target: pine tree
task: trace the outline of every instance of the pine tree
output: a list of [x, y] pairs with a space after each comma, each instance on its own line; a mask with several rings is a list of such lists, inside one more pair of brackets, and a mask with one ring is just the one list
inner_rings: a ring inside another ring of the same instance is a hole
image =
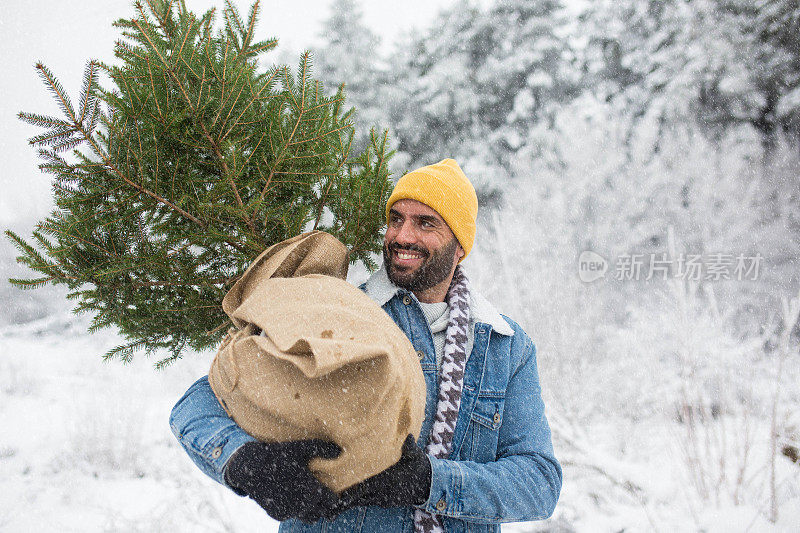
[[[214, 30], [214, 9], [199, 17], [188, 10], [183, 0], [147, 0], [135, 3], [136, 17], [116, 21], [124, 36], [115, 46], [116, 65], [89, 61], [76, 106], [51, 71], [41, 63], [35, 67], [63, 113], [62, 118], [22, 112], [19, 118], [45, 130], [29, 140], [44, 161], [39, 167], [54, 176], [55, 211], [36, 226], [31, 244], [12, 232], [6, 232], [22, 254], [17, 260], [40, 274], [40, 278], [9, 280], [20, 288], [33, 288], [48, 283], [68, 285], [70, 298], [78, 300], [74, 313], [94, 313], [90, 331], [116, 325], [127, 340], [104, 355], [129, 362], [136, 351], [168, 350], [170, 355], [156, 364], [161, 366], [180, 357], [186, 346], [200, 351], [218, 344], [229, 323], [221, 308], [221, 299], [255, 256], [272, 244], [312, 228], [329, 231], [348, 246], [351, 259], [375, 267], [371, 254], [380, 250], [381, 211], [389, 192], [387, 136], [371, 135], [369, 146], [361, 154], [351, 155], [354, 132], [350, 111], [344, 112], [342, 91], [328, 98], [311, 75], [311, 54], [304, 53], [295, 75], [284, 65], [259, 71], [258, 58], [277, 45], [275, 39], [257, 41], [254, 32], [259, 9], [257, 0], [244, 20], [230, 2], [225, 2], [223, 29]], [[99, 86], [101, 71], [110, 77], [111, 89]]]

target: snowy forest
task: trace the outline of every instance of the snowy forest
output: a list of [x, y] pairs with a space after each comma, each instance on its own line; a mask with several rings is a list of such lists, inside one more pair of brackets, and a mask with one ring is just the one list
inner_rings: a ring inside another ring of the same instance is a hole
[[[313, 56], [314, 74], [332, 94], [344, 83], [348, 106], [355, 106], [356, 144], [366, 145], [371, 127], [390, 136], [392, 177], [444, 158], [455, 158], [475, 185], [481, 204], [475, 248], [464, 266], [472, 281], [500, 311], [520, 323], [536, 343], [539, 372], [556, 454], [564, 469], [564, 486], [554, 516], [544, 522], [504, 525], [509, 532], [716, 531], [797, 531], [800, 523], [800, 5], [794, 0], [488, 0], [457, 1], [418, 31], [388, 44], [365, 23], [358, 0], [334, 0]], [[86, 319], [72, 316], [62, 292], [52, 288], [22, 292], [5, 281], [28, 273], [14, 263], [15, 252], [7, 241], [0, 244], [0, 297], [7, 310], [0, 319], [0, 421], [13, 429], [0, 437], [0, 491], [12, 505], [0, 505], [0, 531], [264, 531], [278, 528], [258, 507], [204, 477], [185, 456], [166, 426], [170, 408], [192, 381], [207, 371], [213, 352], [193, 353], [157, 372], [149, 361], [100, 363], [100, 355], [118, 341], [112, 333], [86, 334]], [[272, 59], [296, 65], [297, 57], [279, 50]], [[368, 273], [363, 268], [350, 274], [356, 284]]]

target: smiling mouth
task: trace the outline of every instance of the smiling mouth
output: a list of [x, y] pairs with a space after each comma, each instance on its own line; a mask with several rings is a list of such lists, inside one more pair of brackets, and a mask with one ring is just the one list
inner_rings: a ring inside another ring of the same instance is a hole
[[393, 257], [395, 261], [398, 265], [409, 265], [421, 260], [425, 257], [423, 254], [416, 252], [412, 252], [404, 250], [393, 250]]

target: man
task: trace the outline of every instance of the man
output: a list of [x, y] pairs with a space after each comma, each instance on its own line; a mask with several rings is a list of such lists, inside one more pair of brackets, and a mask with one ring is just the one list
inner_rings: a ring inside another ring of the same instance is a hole
[[419, 356], [427, 388], [425, 419], [418, 444], [409, 436], [398, 463], [337, 496], [315, 479], [306, 466], [312, 457], [334, 458], [341, 452], [335, 444], [315, 440], [284, 443], [259, 443], [242, 431], [220, 406], [204, 377], [194, 384], [174, 407], [170, 421], [173, 432], [195, 463], [209, 476], [259, 503], [273, 518], [284, 520], [279, 531], [318, 532], [499, 532], [499, 522], [542, 520], [552, 514], [561, 489], [562, 469], [553, 454], [550, 431], [544, 412], [533, 343], [519, 325], [500, 314], [470, 286], [459, 264], [470, 253], [475, 237], [478, 203], [474, 188], [454, 160], [449, 159], [410, 172], [400, 179], [388, 201], [383, 266], [360, 287], [387, 312], [410, 339]]

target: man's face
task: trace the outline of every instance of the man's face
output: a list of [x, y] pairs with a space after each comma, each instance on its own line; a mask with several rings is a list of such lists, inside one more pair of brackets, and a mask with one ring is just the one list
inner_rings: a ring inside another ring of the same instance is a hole
[[388, 225], [384, 240], [384, 263], [390, 280], [397, 286], [415, 292], [424, 291], [450, 280], [454, 268], [457, 262], [463, 255], [463, 251], [453, 233], [442, 217], [430, 207], [416, 200], [402, 199], [393, 204], [390, 211]]

